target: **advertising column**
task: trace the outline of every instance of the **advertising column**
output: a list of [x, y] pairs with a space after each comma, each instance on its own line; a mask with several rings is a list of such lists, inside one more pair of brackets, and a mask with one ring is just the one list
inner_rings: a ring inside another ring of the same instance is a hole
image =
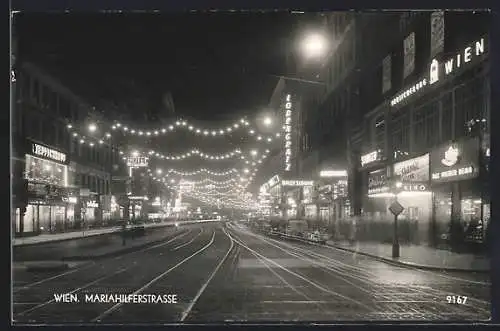
[[431, 152], [430, 156], [431, 182], [434, 195], [433, 201], [436, 243], [448, 245], [455, 247], [464, 247], [466, 242], [482, 243], [487, 220], [481, 211], [487, 204], [489, 208], [489, 204], [482, 200], [482, 191], [483, 187], [478, 179], [479, 173], [479, 138], [472, 138], [442, 145]]

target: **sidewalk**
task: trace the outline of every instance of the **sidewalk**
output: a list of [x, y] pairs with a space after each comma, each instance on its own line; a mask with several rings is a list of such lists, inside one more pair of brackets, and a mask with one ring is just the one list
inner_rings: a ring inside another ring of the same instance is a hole
[[353, 245], [346, 241], [334, 241], [328, 240], [327, 245], [335, 247], [344, 250], [372, 257], [387, 262], [424, 269], [435, 270], [455, 271], [476, 272], [490, 272], [490, 259], [486, 256], [470, 254], [461, 254], [445, 250], [441, 250], [425, 246], [414, 245], [410, 246], [400, 245], [400, 258], [392, 258], [392, 244], [356, 242]]
[[[52, 234], [42, 234], [37, 236], [22, 238], [12, 238], [12, 246], [20, 246], [41, 244], [45, 243], [79, 239], [112, 233], [121, 231], [121, 227], [117, 226], [118, 227], [111, 227], [98, 229]], [[160, 227], [171, 226], [175, 225], [176, 221], [170, 221], [168, 222], [156, 223], [144, 224], [145, 229], [152, 228]], [[198, 221], [188, 221], [178, 222], [179, 225], [183, 225], [197, 223], [210, 222], [213, 220], [202, 220]]]

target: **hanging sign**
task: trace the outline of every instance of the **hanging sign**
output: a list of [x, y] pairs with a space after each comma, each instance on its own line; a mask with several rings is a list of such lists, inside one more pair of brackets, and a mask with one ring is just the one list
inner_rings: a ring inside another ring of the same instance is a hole
[[286, 172], [291, 171], [292, 165], [292, 109], [293, 103], [292, 105], [291, 95], [287, 94], [285, 102], [285, 108], [284, 141], [284, 167]]

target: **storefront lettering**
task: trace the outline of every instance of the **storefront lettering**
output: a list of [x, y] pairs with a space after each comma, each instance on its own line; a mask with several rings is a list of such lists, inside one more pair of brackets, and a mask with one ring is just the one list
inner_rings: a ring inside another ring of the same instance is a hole
[[292, 107], [291, 96], [289, 93], [286, 97], [285, 110], [285, 124], [284, 128], [285, 134], [285, 140], [284, 138], [285, 144], [284, 148], [285, 150], [285, 171], [291, 171], [292, 146]]
[[427, 191], [427, 186], [424, 184], [416, 184], [414, 185], [403, 185], [403, 190], [406, 191], [412, 192], [417, 191]]
[[41, 156], [56, 161], [63, 163], [66, 162], [66, 154], [44, 146], [40, 145], [36, 143], [32, 143], [32, 151], [34, 155]]
[[468, 175], [473, 173], [475, 169], [471, 166], [467, 166], [469, 167], [465, 167], [446, 171], [434, 173], [432, 175], [432, 179], [434, 180], [444, 178], [448, 178], [457, 176]]
[[379, 151], [377, 150], [378, 151], [374, 151], [361, 156], [361, 166], [364, 166], [368, 164], [379, 160]]
[[410, 87], [408, 88], [404, 91], [391, 100], [391, 106], [394, 106], [401, 102], [410, 96], [414, 94], [420, 90], [424, 87], [427, 86], [428, 82], [426, 78], [424, 78]]
[[484, 54], [485, 48], [485, 42], [483, 37], [479, 41], [475, 42], [474, 53], [473, 51], [473, 47], [467, 47], [460, 53], [456, 54], [456, 57], [450, 59], [445, 62], [444, 66], [445, 70], [445, 74], [448, 75], [452, 73], [456, 69], [460, 68], [464, 64], [470, 62], [472, 59], [473, 53], [477, 57]]
[[431, 85], [439, 81], [441, 77], [441, 72], [444, 68], [444, 75], [447, 76], [453, 73], [455, 70], [472, 61], [473, 57], [479, 57], [485, 53], [485, 39], [481, 38], [480, 40], [475, 42], [472, 46], [467, 47], [453, 57], [445, 61], [443, 66], [436, 58], [432, 60], [429, 67], [429, 74], [428, 78], [424, 78], [397, 95], [390, 102], [391, 106], [395, 106], [401, 102], [426, 86]]
[[98, 203], [95, 201], [88, 201], [86, 204], [87, 208], [98, 208]]
[[147, 167], [148, 165], [148, 157], [128, 157], [127, 160], [127, 166], [130, 167]]
[[282, 183], [283, 186], [311, 186], [315, 183], [313, 181], [303, 180], [283, 180]]

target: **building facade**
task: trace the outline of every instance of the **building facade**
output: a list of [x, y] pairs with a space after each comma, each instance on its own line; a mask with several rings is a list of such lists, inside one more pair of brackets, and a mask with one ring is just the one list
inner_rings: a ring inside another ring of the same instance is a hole
[[[488, 183], [490, 97], [488, 49], [489, 14], [478, 12], [450, 12], [436, 11], [400, 15], [397, 38], [386, 45], [386, 54], [381, 56], [375, 70], [378, 83], [373, 86], [375, 106], [361, 108], [359, 125], [353, 129], [348, 142], [351, 172], [354, 184], [350, 192], [354, 206], [352, 213], [357, 216], [356, 238], [390, 242], [393, 216], [387, 211], [395, 196], [405, 208], [400, 217], [400, 240], [410, 243], [444, 246], [459, 242], [483, 243], [489, 219], [490, 208]], [[396, 182], [402, 182], [402, 191], [394, 188]], [[352, 232], [352, 224], [348, 224], [344, 232]]]
[[[32, 235], [65, 231], [103, 224], [111, 219], [111, 173], [118, 168], [121, 160], [118, 150], [111, 145], [109, 141], [99, 144], [97, 140], [92, 143], [91, 135], [86, 129], [88, 124], [96, 120], [99, 114], [72, 92], [54, 78], [32, 63], [19, 62], [16, 68], [16, 76], [15, 93], [12, 111], [13, 116], [12, 129], [13, 142], [12, 161], [12, 176], [13, 184], [24, 179], [28, 179], [28, 204], [25, 212], [20, 208], [13, 208], [12, 227], [16, 235]], [[82, 128], [78, 132], [74, 128]]]

